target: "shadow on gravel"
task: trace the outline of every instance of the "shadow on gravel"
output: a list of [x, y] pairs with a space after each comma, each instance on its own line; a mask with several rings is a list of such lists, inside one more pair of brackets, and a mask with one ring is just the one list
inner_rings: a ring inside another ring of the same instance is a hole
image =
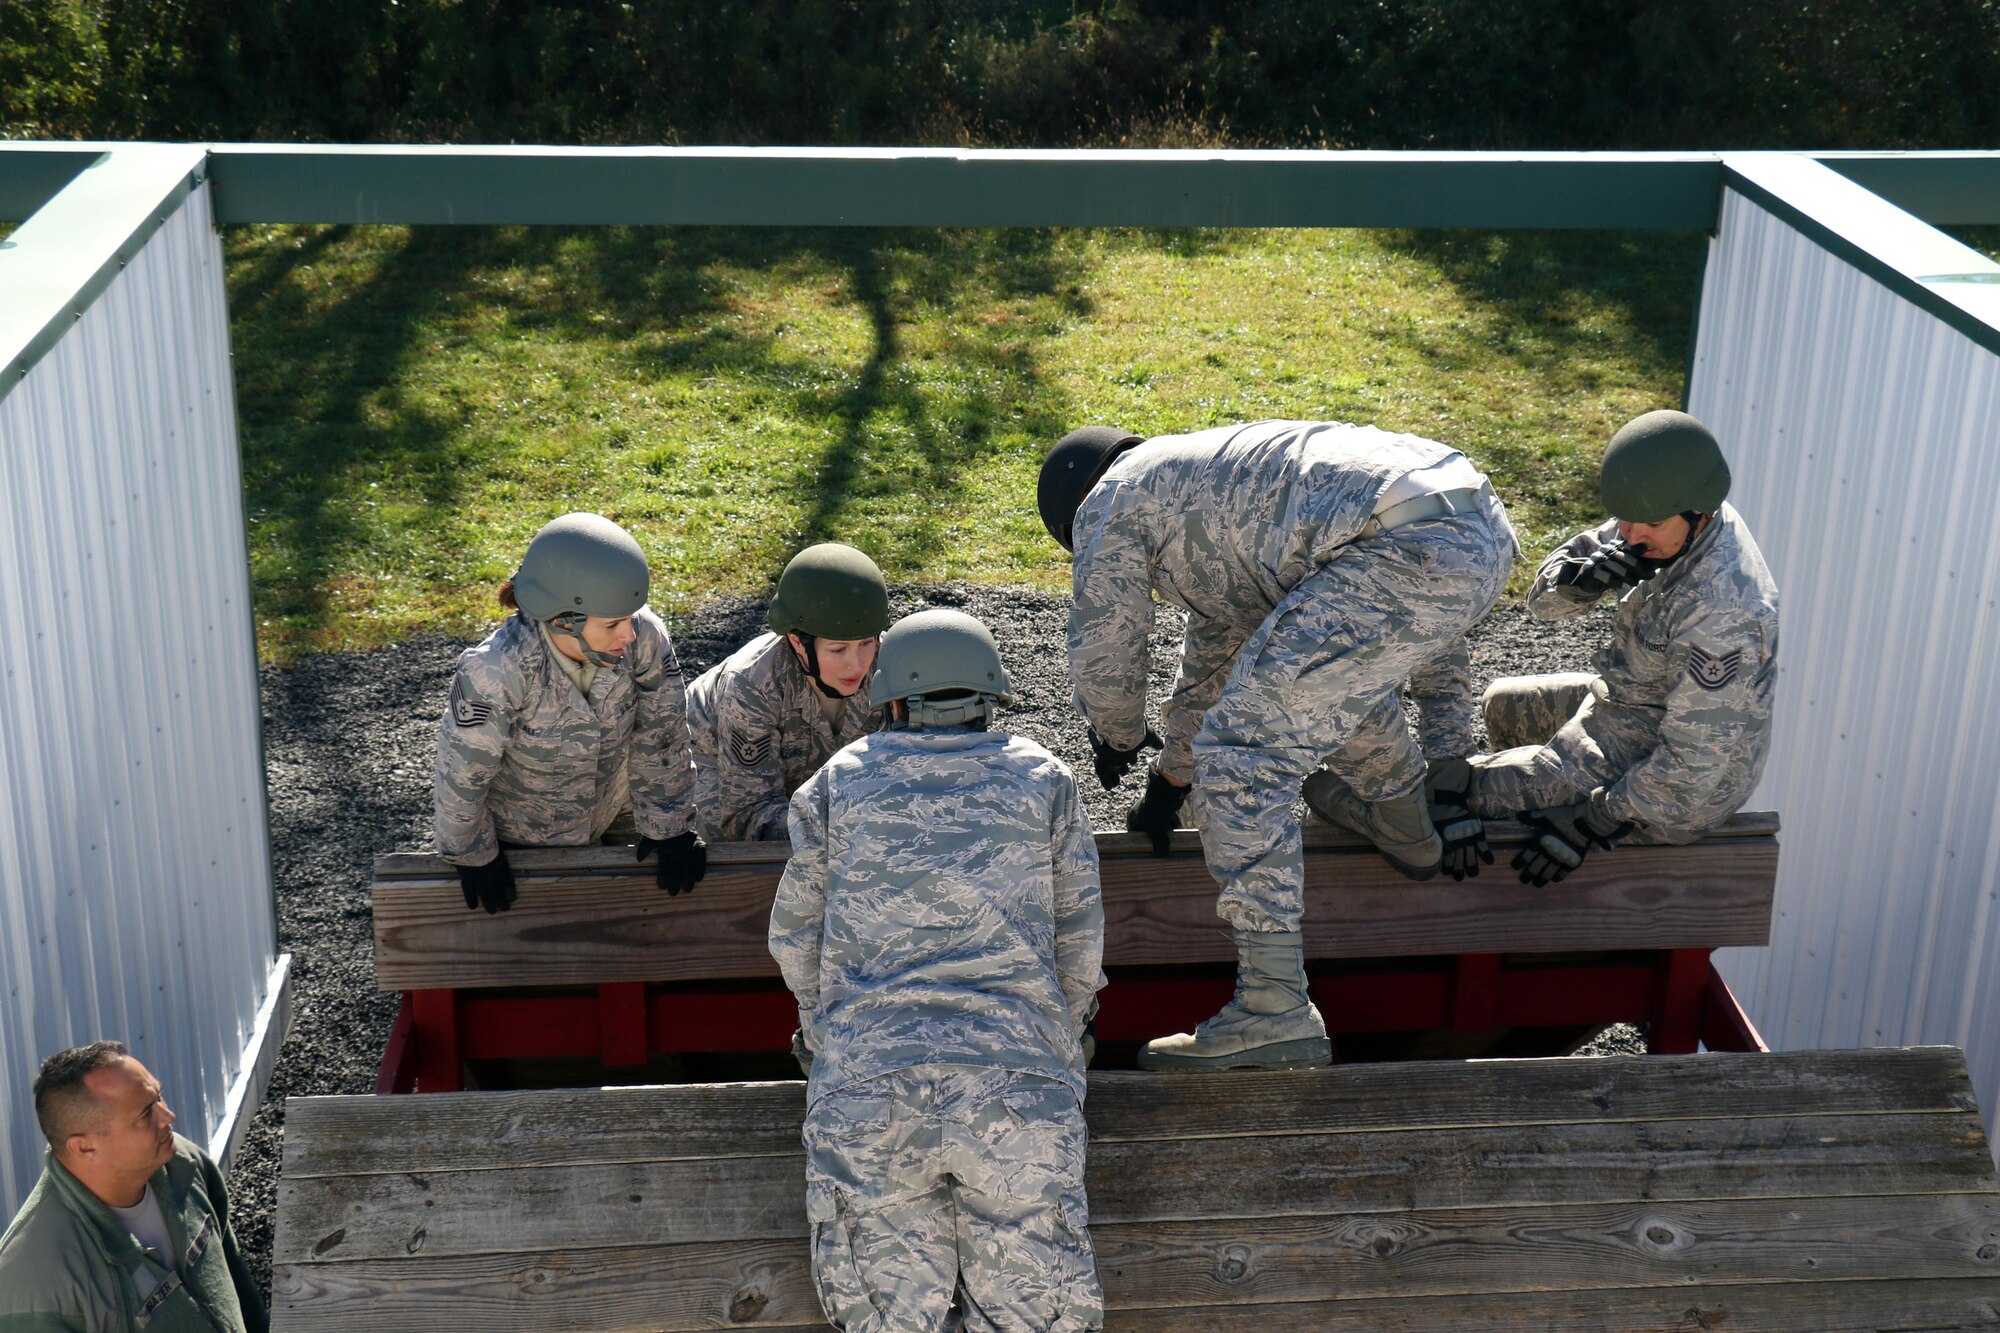
[[[266, 763], [281, 948], [294, 954], [293, 1029], [279, 1056], [271, 1089], [230, 1169], [238, 1233], [257, 1275], [267, 1286], [285, 1097], [369, 1092], [395, 1011], [395, 997], [375, 992], [367, 888], [374, 854], [430, 845], [430, 787], [438, 721], [462, 641], [432, 636], [381, 650], [315, 657], [262, 674]], [[1074, 711], [1064, 659], [1069, 598], [1024, 590], [947, 583], [894, 588], [891, 608], [898, 616], [928, 606], [955, 606], [979, 617], [993, 630], [1017, 691], [1016, 703], [1002, 714], [1002, 726], [1041, 742], [1071, 766], [1095, 828], [1119, 829], [1142, 784], [1132, 777], [1109, 793], [1092, 780], [1085, 727]], [[1473, 633], [1475, 688], [1503, 675], [1588, 668], [1591, 653], [1609, 636], [1605, 613], [1550, 625], [1532, 624], [1518, 605], [1504, 604]], [[693, 676], [765, 628], [762, 601], [721, 598], [671, 624], [684, 670]], [[1184, 623], [1178, 613], [1164, 607], [1151, 638], [1150, 693], [1156, 708], [1172, 683]]]

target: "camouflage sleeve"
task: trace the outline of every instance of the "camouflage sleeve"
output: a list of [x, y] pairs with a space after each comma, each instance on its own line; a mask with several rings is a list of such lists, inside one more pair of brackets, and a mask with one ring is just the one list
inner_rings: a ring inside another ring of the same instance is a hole
[[717, 803], [712, 818], [732, 839], [773, 840], [784, 835], [788, 812], [778, 692], [766, 681], [764, 687], [740, 674], [718, 679], [715, 704], [716, 720]]
[[1761, 629], [1731, 617], [1712, 614], [1698, 618], [1677, 632], [1668, 650], [1668, 666], [1676, 681], [1666, 694], [1658, 743], [1652, 752], [1606, 791], [1603, 801], [1609, 815], [1666, 830], [1687, 830], [1692, 816], [1710, 803], [1717, 788], [1739, 770], [1733, 750], [1744, 730], [1758, 719], [1755, 682], [1764, 665], [1765, 649]]
[[1578, 533], [1544, 559], [1527, 595], [1527, 607], [1532, 618], [1543, 621], [1555, 621], [1584, 614], [1592, 609], [1601, 596], [1586, 596], [1554, 582], [1556, 574], [1564, 562], [1573, 557], [1587, 556], [1618, 537], [1616, 520], [1610, 520], [1600, 527]]
[[[767, 940], [770, 951], [801, 1012], [801, 1024], [817, 1009], [820, 989], [820, 960], [824, 921], [827, 866], [826, 830], [828, 813], [828, 789], [824, 769], [801, 787], [790, 800], [788, 825], [792, 851], [776, 891]], [[812, 1034], [807, 1032], [807, 1045], [813, 1045]]]
[[1161, 711], [1164, 746], [1159, 768], [1168, 777], [1180, 782], [1193, 781], [1192, 741], [1206, 712], [1219, 698], [1248, 634], [1232, 624], [1190, 614], [1174, 686]]
[[1418, 739], [1426, 759], [1468, 756], [1478, 749], [1476, 727], [1478, 708], [1472, 693], [1471, 659], [1465, 636], [1455, 636], [1444, 650], [1411, 672], [1406, 689], [1418, 712]]
[[1075, 1029], [1079, 1034], [1095, 1009], [1096, 992], [1107, 983], [1102, 971], [1104, 921], [1097, 851], [1088, 815], [1078, 795], [1072, 774], [1059, 767], [1051, 819], [1055, 928], [1056, 970]]
[[694, 772], [685, 696], [685, 681], [671, 637], [657, 615], [644, 608], [633, 619], [638, 637], [634, 644], [637, 705], [629, 762], [634, 819], [641, 837], [667, 839], [689, 831], [694, 825]]
[[440, 727], [434, 777], [434, 835], [439, 856], [454, 864], [485, 865], [500, 852], [494, 823], [487, 806], [487, 788], [503, 763], [519, 699], [510, 698], [504, 671], [482, 651], [473, 649], [461, 654]]
[[1068, 655], [1076, 707], [1106, 743], [1122, 749], [1136, 748], [1144, 738], [1149, 635], [1153, 616], [1151, 558], [1140, 508], [1145, 498], [1129, 486], [1106, 484], [1095, 490], [1078, 510], [1075, 530], [1074, 597], [1068, 632]]

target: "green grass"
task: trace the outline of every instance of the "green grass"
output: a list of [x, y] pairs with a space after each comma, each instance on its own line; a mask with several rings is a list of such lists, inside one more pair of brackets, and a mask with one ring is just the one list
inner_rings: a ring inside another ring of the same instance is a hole
[[597, 509], [632, 528], [655, 562], [654, 604], [669, 615], [717, 593], [762, 594], [790, 552], [813, 540], [847, 540], [873, 553], [892, 580], [963, 580], [1066, 588], [1068, 560], [1040, 529], [1033, 482], [1045, 446], [1073, 425], [1102, 420], [1153, 435], [1269, 416], [1348, 419], [1426, 434], [1462, 447], [1493, 474], [1531, 548], [1541, 549], [1593, 517], [1592, 474], [1603, 439], [1633, 413], [1679, 402], [1704, 238], [1680, 233], [963, 231], [254, 227], [225, 235], [260, 645], [265, 660], [380, 644], [420, 630], [473, 633], [497, 618], [493, 593], [538, 525], [569, 508]]

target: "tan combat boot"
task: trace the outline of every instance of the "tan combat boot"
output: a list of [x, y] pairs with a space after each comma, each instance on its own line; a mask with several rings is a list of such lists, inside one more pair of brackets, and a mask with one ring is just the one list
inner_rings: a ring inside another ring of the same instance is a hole
[[1233, 933], [1238, 956], [1238, 985], [1233, 999], [1215, 1016], [1199, 1025], [1193, 1034], [1182, 1033], [1150, 1041], [1137, 1058], [1141, 1068], [1151, 1070], [1297, 1069], [1330, 1065], [1333, 1051], [1320, 1013], [1308, 998], [1301, 932], [1252, 932], [1239, 930]]
[[1436, 876], [1442, 865], [1444, 846], [1431, 820], [1423, 784], [1404, 795], [1377, 802], [1363, 801], [1344, 781], [1322, 768], [1309, 776], [1303, 784], [1302, 794], [1310, 810], [1325, 822], [1364, 835], [1399, 872], [1412, 880], [1423, 881]]

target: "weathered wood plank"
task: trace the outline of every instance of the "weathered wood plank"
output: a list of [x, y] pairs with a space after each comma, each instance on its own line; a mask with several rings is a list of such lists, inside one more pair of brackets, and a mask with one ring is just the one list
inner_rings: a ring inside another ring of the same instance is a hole
[[[1086, 1109], [1094, 1144], [1239, 1135], [1694, 1119], [1944, 1112], [1972, 1115], [1977, 1107], [1963, 1056], [1955, 1047], [1349, 1066], [1310, 1071], [1189, 1075], [1093, 1072]], [[802, 1082], [430, 1095], [412, 1098], [334, 1097], [288, 1099], [284, 1178], [377, 1172], [428, 1172], [506, 1165], [586, 1164], [795, 1152], [805, 1103]]]
[[[1191, 1307], [1582, 1291], [1607, 1288], [1674, 1287], [1692, 1299], [1690, 1284], [1987, 1278], [2000, 1272], [1992, 1254], [2000, 1237], [2000, 1199], [1958, 1194], [1941, 1198], [1868, 1198], [1815, 1201], [1781, 1200], [1482, 1209], [1207, 1223], [1107, 1224], [1092, 1227], [1107, 1304], [1122, 1310], [1172, 1311]], [[797, 1322], [797, 1312], [812, 1309], [803, 1238], [779, 1246], [705, 1242], [652, 1249], [654, 1281], [674, 1290], [705, 1294], [706, 1312], [657, 1327], [718, 1328], [717, 1304], [741, 1301], [747, 1263], [758, 1263], [757, 1292], [773, 1322]], [[290, 1314], [333, 1299], [347, 1268], [367, 1268], [381, 1304], [402, 1304], [404, 1286], [449, 1260], [423, 1246], [412, 1259], [364, 1265], [282, 1263], [274, 1294]], [[476, 1288], [482, 1272], [514, 1290], [589, 1267], [602, 1250], [564, 1247], [557, 1253], [488, 1255], [457, 1268], [463, 1280]]]
[[[773, 1332], [826, 1328], [802, 1272], [779, 1279], [779, 1269], [804, 1266], [804, 1246], [747, 1246], [737, 1277], [684, 1278], [666, 1246], [483, 1258], [282, 1266], [274, 1273], [273, 1328], [291, 1333], [341, 1333], [364, 1324], [373, 1333], [429, 1333], [441, 1327], [468, 1327], [500, 1333], [541, 1330], [700, 1330], [743, 1327]], [[1942, 1332], [2000, 1327], [2000, 1280], [1989, 1279], [1889, 1280], [1622, 1288], [1574, 1292], [1395, 1298], [1108, 1311], [1105, 1333], [1432, 1333], [1447, 1328], [1466, 1333], [1597, 1333], [1603, 1330], [1727, 1330], [1731, 1333], [1883, 1333], [1896, 1330]]]
[[[593, 844], [579, 847], [526, 849], [509, 852], [510, 864], [523, 876], [626, 870], [632, 865], [635, 850], [629, 845]], [[372, 878], [450, 880], [455, 875], [450, 864], [430, 852], [394, 851], [374, 857]], [[789, 843], [778, 841], [709, 843], [710, 863], [717, 865], [760, 865], [781, 867], [789, 855]], [[1781, 831], [1777, 812], [1743, 811], [1703, 837], [1705, 841], [1769, 840]], [[1308, 850], [1333, 849], [1368, 851], [1367, 843], [1357, 836], [1310, 820], [1304, 830]], [[1095, 836], [1101, 858], [1152, 857], [1149, 838], [1136, 834], [1102, 833]], [[1498, 845], [1515, 845], [1525, 840], [1525, 829], [1511, 820], [1491, 820], [1487, 823], [1490, 839]], [[1175, 834], [1176, 851], [1199, 852], [1199, 843], [1190, 830]]]
[[[466, 911], [456, 882], [438, 861], [430, 878], [413, 877], [401, 859], [372, 888], [377, 986], [382, 990], [776, 977], [765, 934], [782, 861], [718, 857], [696, 893], [672, 899], [657, 892], [649, 872], [625, 859], [606, 866], [595, 859], [601, 848], [523, 854], [518, 900], [509, 912], [493, 916]], [[1767, 944], [1778, 851], [1774, 839], [1710, 839], [1685, 847], [1634, 846], [1590, 858], [1576, 875], [1544, 890], [1526, 889], [1501, 867], [1462, 884], [1443, 878], [1418, 885], [1404, 879], [1371, 850], [1350, 843], [1317, 848], [1307, 855], [1307, 947], [1314, 958], [1396, 957], [1437, 954], [1722, 947]], [[1196, 849], [1170, 857], [1108, 855], [1103, 863], [1107, 959], [1121, 965], [1230, 961], [1231, 939], [1215, 915], [1216, 887]], [[529, 873], [528, 857], [551, 858], [555, 873]]]
[[[1810, 1208], [1831, 1197], [1983, 1190], [2000, 1202], [1984, 1140], [1969, 1116], [1884, 1116], [1462, 1129], [1214, 1139], [1188, 1148], [1153, 1143], [1096, 1145], [1087, 1159], [1092, 1218], [1100, 1224], [1379, 1214], [1481, 1207], [1791, 1198]], [[283, 1179], [277, 1254], [330, 1260], [393, 1257], [416, 1246], [436, 1255], [617, 1245], [641, 1234], [665, 1243], [803, 1237], [803, 1153], [781, 1156]]]
[[1092, 1226], [1100, 1272], [1124, 1309], [1392, 1296], [1405, 1297], [1515, 1291], [1554, 1291], [1680, 1283], [1979, 1277], [2000, 1273], [2000, 1243], [2000, 1195], [1585, 1205], [1532, 1209], [1509, 1207], [1328, 1217]]

